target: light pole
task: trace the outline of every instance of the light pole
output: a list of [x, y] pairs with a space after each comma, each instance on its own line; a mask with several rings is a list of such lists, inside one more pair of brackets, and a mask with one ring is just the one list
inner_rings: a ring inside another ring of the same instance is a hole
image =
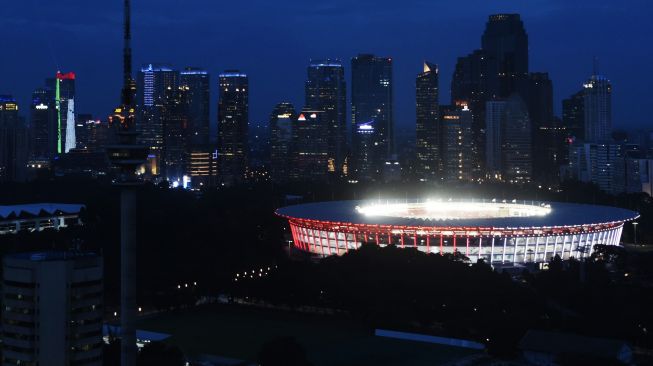
[[633, 225], [634, 233], [634, 244], [637, 245], [637, 228], [638, 222], [635, 221], [631, 224]]

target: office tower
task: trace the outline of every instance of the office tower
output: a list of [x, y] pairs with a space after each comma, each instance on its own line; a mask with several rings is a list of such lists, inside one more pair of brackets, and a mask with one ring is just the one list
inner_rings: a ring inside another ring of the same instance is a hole
[[276, 105], [271, 114], [269, 123], [270, 135], [270, 174], [273, 182], [283, 182], [289, 180], [292, 167], [293, 155], [293, 128], [297, 123], [297, 115], [294, 107], [291, 103], [283, 102]]
[[487, 57], [483, 50], [476, 50], [469, 55], [458, 58], [451, 84], [451, 105], [466, 105], [472, 110], [473, 118], [472, 130], [474, 143], [472, 147], [473, 173], [475, 179], [480, 179], [485, 175], [486, 149], [485, 123], [486, 119], [485, 113], [486, 101], [496, 97], [495, 91], [498, 87], [497, 74], [489, 70], [496, 70], [496, 61]]
[[186, 94], [188, 126], [187, 131], [188, 136], [187, 143], [188, 147], [206, 147], [209, 143], [209, 131], [210, 91], [210, 76], [207, 71], [199, 68], [191, 67], [186, 67], [180, 74], [180, 87], [185, 90]]
[[585, 136], [585, 141], [590, 142], [602, 142], [610, 140], [612, 129], [612, 119], [611, 98], [612, 88], [609, 80], [602, 76], [595, 73], [583, 86], [584, 90], [583, 95]]
[[621, 153], [616, 162], [614, 170], [614, 193], [637, 193], [644, 192], [649, 195], [653, 195], [653, 160], [647, 157], [645, 151], [632, 150], [628, 150]]
[[612, 193], [616, 192], [615, 177], [615, 166], [622, 154], [623, 146], [615, 143], [601, 143], [589, 142], [587, 143], [577, 143], [570, 146], [568, 172], [568, 177], [583, 182], [590, 182], [597, 185], [601, 190]]
[[574, 140], [584, 140], [585, 136], [585, 125], [584, 118], [585, 120], [584, 99], [584, 89], [583, 89], [567, 98], [562, 101], [562, 125], [569, 131], [570, 137]]
[[291, 171], [292, 180], [319, 181], [323, 179], [327, 176], [328, 168], [328, 120], [325, 112], [321, 111], [314, 111], [309, 108], [304, 108], [299, 114], [292, 129], [292, 153], [293, 157]]
[[503, 176], [506, 181], [512, 183], [525, 183], [530, 181], [532, 177], [532, 156], [531, 125], [527, 107], [522, 98], [517, 94], [513, 94], [507, 99], [506, 104], [504, 125], [501, 132], [502, 138], [502, 158]]
[[530, 181], [532, 177], [532, 145], [530, 120], [527, 107], [522, 98], [517, 94], [513, 94], [508, 99], [490, 101], [486, 102], [486, 123], [487, 127], [486, 136], [487, 178], [495, 180], [500, 180], [512, 183], [525, 183]]
[[247, 75], [237, 70], [228, 70], [219, 75], [218, 129], [218, 146], [219, 160], [218, 169], [221, 182], [228, 185], [240, 182], [245, 178], [248, 162], [248, 142], [249, 104], [248, 95], [249, 91]]
[[375, 143], [377, 142], [375, 130], [375, 121], [368, 121], [370, 122], [356, 124], [354, 132], [354, 145], [356, 146], [352, 157], [355, 164], [355, 178], [358, 180], [370, 181], [371, 180], [377, 179], [382, 170], [376, 160], [376, 147]]
[[186, 167], [187, 154], [189, 147], [187, 143], [188, 135], [188, 120], [190, 104], [188, 100], [189, 96], [189, 90], [183, 87], [179, 87], [175, 90], [171, 90], [167, 91], [164, 104], [163, 124], [163, 146], [161, 164], [161, 175], [166, 178], [169, 182], [178, 182], [182, 183], [187, 172]]
[[95, 122], [101, 122], [99, 121], [95, 121], [91, 114], [84, 113], [80, 113], [76, 115], [76, 148], [95, 150], [95, 146], [91, 147], [89, 140], [92, 133]]
[[154, 176], [159, 175], [163, 166], [164, 131], [174, 98], [179, 88], [179, 73], [168, 66], [160, 64], [147, 64], [139, 71], [137, 82], [137, 96], [136, 101], [138, 113], [136, 125], [140, 134], [139, 141], [150, 149], [150, 155], [148, 165], [152, 167], [148, 173]]
[[68, 116], [68, 101], [75, 98], [75, 84], [76, 76], [74, 72], [63, 73], [57, 72], [54, 78], [50, 78], [46, 79], [46, 87], [54, 91], [55, 95], [55, 103], [57, 122], [57, 154], [61, 154], [65, 152], [66, 132]]
[[440, 174], [442, 161], [440, 152], [439, 95], [439, 84], [438, 66], [425, 61], [423, 67], [423, 72], [418, 74], [416, 80], [416, 174], [418, 179], [423, 180], [434, 180], [438, 178]]
[[444, 180], [451, 181], [469, 181], [473, 179], [472, 170], [472, 160], [471, 147], [473, 143], [472, 136], [472, 113], [467, 106], [460, 107], [456, 106], [444, 106], [441, 110], [440, 125], [441, 123], [441, 145], [440, 150], [442, 162], [442, 176]]
[[561, 148], [564, 138], [559, 127], [555, 123], [556, 121], [553, 114], [553, 87], [547, 73], [530, 73], [525, 81], [525, 90], [521, 93], [527, 106], [531, 123], [533, 168], [533, 178], [536, 182], [553, 184], [558, 182], [558, 174], [561, 156], [563, 155]]
[[19, 107], [16, 101], [12, 96], [6, 95], [0, 95], [0, 182], [5, 181], [21, 181], [25, 179], [28, 149], [27, 138], [27, 130], [24, 120], [18, 116], [18, 111]]
[[503, 97], [507, 97], [518, 90], [518, 85], [521, 79], [527, 76], [529, 69], [528, 46], [528, 37], [519, 14], [497, 14], [490, 15], [484, 32], [481, 41], [481, 47], [487, 57], [495, 61], [496, 69], [487, 71], [496, 73], [498, 82], [497, 87], [493, 94]]
[[344, 162], [347, 150], [346, 99], [346, 84], [343, 64], [338, 60], [313, 60], [307, 68], [307, 79], [305, 85], [305, 107], [317, 111], [323, 111], [328, 128], [328, 172], [342, 175]]
[[486, 159], [485, 166], [487, 171], [486, 178], [493, 180], [502, 180], [502, 128], [506, 106], [505, 100], [493, 100], [486, 102], [485, 108], [486, 142], [484, 145], [486, 149], [485, 155]]
[[[368, 54], [362, 54], [351, 59], [352, 75], [352, 92], [351, 101], [352, 109], [353, 153], [354, 160], [353, 169], [354, 176], [365, 179], [375, 179], [385, 161], [394, 155], [394, 129], [392, 59], [387, 57], [378, 57]], [[359, 132], [361, 127], [366, 131], [371, 133], [364, 136], [373, 140], [370, 147], [361, 145]], [[364, 155], [367, 160], [366, 162], [355, 160]], [[359, 150], [368, 148], [372, 150], [364, 152]]]
[[76, 135], [75, 131], [76, 127], [75, 114], [74, 103], [74, 99], [69, 99], [67, 103], [66, 133], [65, 134], [65, 148], [64, 152], [67, 153], [72, 149], [76, 148]]
[[267, 119], [263, 121], [251, 122], [249, 128], [249, 153], [248, 160], [249, 170], [248, 177], [261, 180], [269, 176], [270, 152], [270, 134], [271, 130], [269, 125], [270, 121]]
[[216, 181], [218, 169], [218, 154], [217, 150], [211, 150], [208, 145], [204, 147], [191, 147], [188, 153], [187, 172], [192, 187], [197, 188], [208, 187], [212, 187], [216, 185]]
[[102, 365], [103, 284], [103, 267], [101, 257], [91, 253], [75, 252], [41, 252], [39, 253], [23, 253], [8, 255], [3, 258], [3, 324], [2, 343], [3, 365]]
[[32, 142], [30, 149], [30, 161], [39, 161], [48, 162], [53, 159], [56, 153], [57, 143], [57, 115], [54, 100], [54, 91], [48, 88], [37, 88], [32, 94], [32, 102], [30, 112], [30, 123]]

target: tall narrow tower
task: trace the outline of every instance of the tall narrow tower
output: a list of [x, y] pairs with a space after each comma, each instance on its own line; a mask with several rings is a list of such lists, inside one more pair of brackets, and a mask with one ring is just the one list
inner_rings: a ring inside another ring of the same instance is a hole
[[115, 180], [115, 184], [121, 187], [121, 328], [120, 332], [121, 342], [121, 366], [134, 366], [136, 362], [137, 351], [135, 330], [136, 304], [136, 265], [135, 261], [136, 229], [135, 205], [137, 188], [140, 183], [136, 175], [136, 168], [145, 162], [147, 155], [147, 147], [137, 144], [137, 133], [135, 129], [134, 82], [132, 75], [130, 16], [130, 0], [124, 0], [124, 38], [123, 61], [123, 84], [120, 103], [110, 118], [110, 123], [116, 130], [118, 141], [116, 145], [107, 146], [108, 157], [118, 174]]

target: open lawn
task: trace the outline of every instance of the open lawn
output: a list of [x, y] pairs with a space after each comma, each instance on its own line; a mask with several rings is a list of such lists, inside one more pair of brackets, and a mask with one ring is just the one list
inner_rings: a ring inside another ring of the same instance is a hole
[[173, 313], [138, 321], [138, 329], [167, 333], [172, 335], [168, 342], [178, 345], [188, 355], [208, 354], [244, 360], [253, 361], [264, 343], [277, 337], [292, 336], [305, 347], [309, 359], [315, 366], [340, 365], [357, 365], [370, 364], [382, 366], [389, 365], [439, 365], [478, 352], [473, 350], [416, 342], [397, 340], [373, 336], [372, 330], [342, 318], [292, 313], [280, 311], [220, 305], [210, 305], [179, 313]]

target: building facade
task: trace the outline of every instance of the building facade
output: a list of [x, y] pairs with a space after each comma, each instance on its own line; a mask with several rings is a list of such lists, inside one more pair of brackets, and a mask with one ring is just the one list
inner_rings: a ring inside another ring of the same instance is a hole
[[[75, 94], [76, 74], [72, 72], [65, 73], [57, 72], [54, 78], [50, 78], [46, 79], [46, 87], [54, 91], [54, 96], [57, 124], [57, 154], [61, 154], [65, 153], [66, 133], [68, 122], [69, 111], [68, 110], [70, 100], [74, 100]], [[74, 125], [75, 121], [71, 121]]]
[[147, 166], [148, 168], [147, 175], [158, 176], [162, 173], [165, 127], [170, 117], [171, 105], [179, 88], [179, 72], [166, 65], [160, 64], [147, 64], [142, 67], [137, 77], [137, 86], [136, 103], [137, 107], [136, 126], [139, 133], [139, 143], [148, 147], [149, 151]]
[[[386, 57], [379, 57], [369, 54], [362, 54], [351, 59], [352, 87], [351, 105], [353, 140], [353, 171], [354, 177], [367, 180], [377, 178], [385, 161], [391, 158], [395, 151], [394, 141], [393, 88], [392, 58]], [[361, 152], [360, 149], [368, 147], [362, 145], [357, 133], [362, 125], [370, 125], [370, 122], [374, 127], [370, 137], [373, 139], [371, 154]], [[362, 156], [368, 156], [368, 161], [363, 162], [356, 159]]]
[[309, 108], [304, 108], [298, 115], [292, 128], [292, 157], [291, 177], [293, 180], [314, 181], [321, 181], [327, 177], [329, 170], [329, 165], [328, 155], [329, 151], [328, 142], [328, 118], [325, 112], [321, 111], [314, 111]]
[[438, 66], [428, 62], [424, 62], [423, 68], [423, 72], [418, 75], [416, 79], [416, 163], [415, 172], [418, 179], [423, 180], [436, 180], [441, 177], [442, 165], [442, 161], [440, 151], [440, 123], [439, 100], [439, 76]]
[[5, 256], [3, 260], [3, 333], [2, 337], [3, 365], [102, 365], [103, 280], [103, 271], [102, 258], [92, 253], [72, 252], [43, 252], [41, 253], [24, 253]]
[[218, 129], [218, 157], [219, 161], [218, 168], [220, 181], [228, 185], [240, 182], [244, 179], [248, 164], [248, 152], [249, 100], [249, 87], [247, 75], [237, 70], [229, 70], [219, 75]]
[[297, 114], [293, 105], [288, 102], [283, 102], [276, 105], [271, 114], [269, 122], [270, 136], [270, 175], [273, 182], [280, 183], [289, 180], [292, 172], [294, 151], [293, 140], [293, 129], [297, 124]]
[[210, 127], [209, 123], [210, 119], [210, 74], [205, 70], [194, 67], [188, 67], [180, 72], [180, 86], [186, 94], [187, 128], [187, 132], [188, 138], [186, 142], [189, 148], [205, 147], [209, 145], [210, 141], [209, 135]]
[[473, 119], [471, 110], [467, 107], [447, 106], [442, 108], [441, 113], [441, 143], [440, 147], [442, 163], [442, 178], [447, 181], [459, 181], [464, 182], [473, 180], [473, 158], [471, 150], [473, 143], [472, 127]]
[[612, 131], [612, 112], [611, 101], [612, 87], [608, 79], [600, 75], [592, 75], [588, 81], [583, 85], [584, 125], [584, 140], [588, 142], [605, 142], [610, 140]]
[[343, 167], [347, 153], [346, 94], [346, 84], [343, 64], [338, 60], [325, 59], [327, 60], [312, 60], [307, 69], [307, 79], [305, 85], [305, 106], [312, 110], [324, 112], [325, 123], [327, 123], [328, 153], [328, 166], [329, 172], [338, 176], [343, 176]]
[[529, 70], [528, 43], [528, 37], [519, 14], [495, 14], [489, 16], [486, 27], [481, 39], [481, 47], [487, 57], [494, 60], [493, 65], [497, 67], [493, 70], [488, 70], [496, 75], [497, 84], [492, 85], [495, 89], [490, 93], [505, 98], [518, 91], [520, 81], [527, 77]]
[[24, 121], [18, 114], [19, 108], [18, 104], [12, 96], [8, 95], [0, 95], [0, 182], [7, 181], [23, 181], [25, 178], [27, 162], [28, 146], [27, 129]]
[[30, 161], [37, 161], [48, 162], [53, 159], [56, 154], [57, 148], [57, 116], [54, 95], [54, 91], [46, 87], [35, 89], [32, 95], [32, 102], [30, 112], [30, 122], [32, 141], [30, 148]]

